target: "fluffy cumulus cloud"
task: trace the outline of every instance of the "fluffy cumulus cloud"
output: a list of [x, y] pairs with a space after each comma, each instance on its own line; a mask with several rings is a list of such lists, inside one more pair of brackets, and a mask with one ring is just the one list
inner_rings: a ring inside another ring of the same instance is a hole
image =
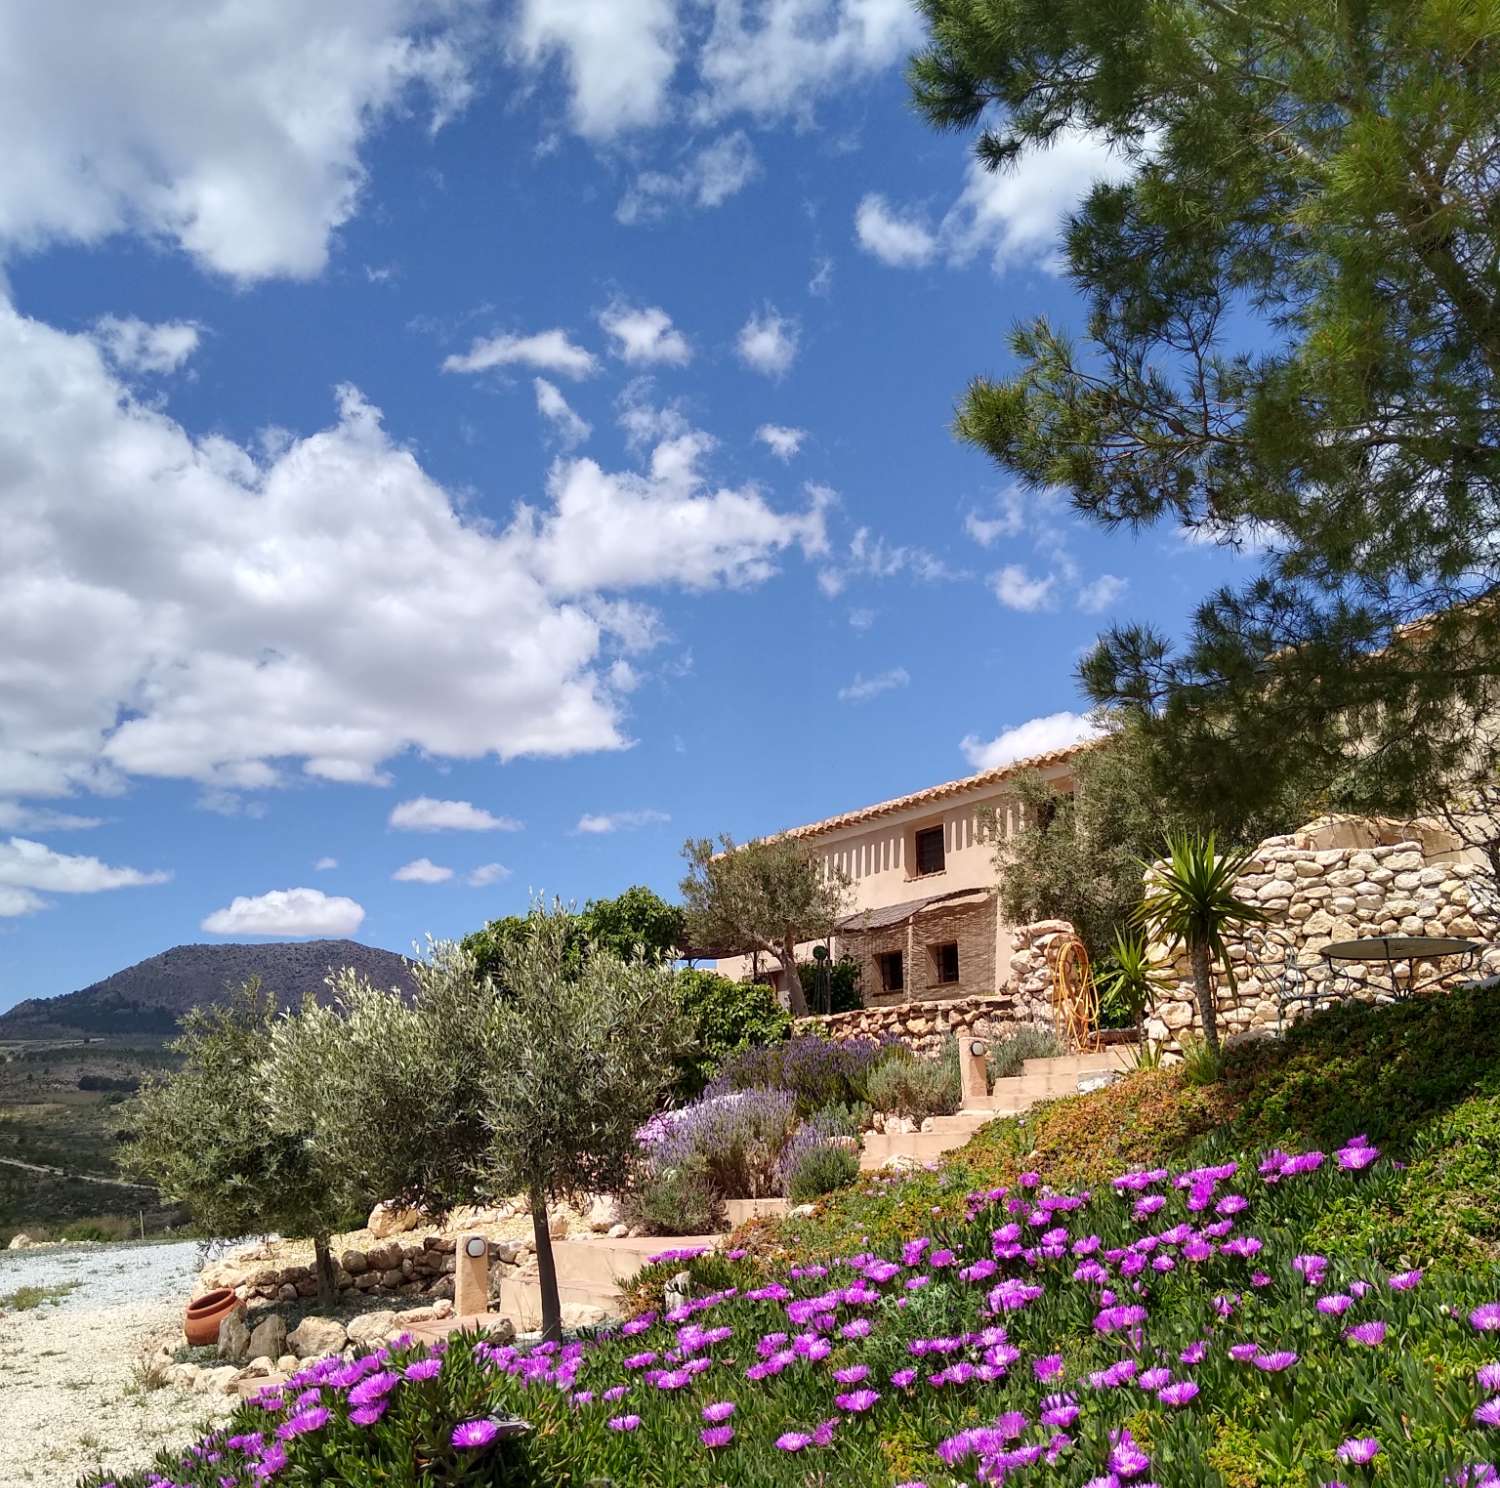
[[200, 328], [192, 322], [172, 321], [152, 324], [135, 317], [123, 317], [103, 316], [95, 323], [94, 332], [112, 362], [123, 371], [159, 374], [171, 373], [180, 368], [197, 348], [200, 340]]
[[960, 746], [965, 758], [975, 770], [995, 769], [1021, 759], [1063, 748], [1098, 735], [1100, 731], [1087, 715], [1066, 711], [1035, 718], [1004, 730], [993, 739], [984, 740], [973, 734], [963, 737]]
[[574, 410], [558, 387], [544, 378], [535, 378], [534, 383], [538, 411], [549, 423], [558, 441], [566, 448], [571, 448], [587, 440], [592, 432], [592, 426]]
[[280, 936], [295, 937], [318, 936], [347, 937], [357, 931], [365, 916], [364, 908], [351, 898], [327, 895], [316, 889], [299, 887], [272, 891], [256, 896], [238, 896], [227, 906], [210, 913], [201, 923], [201, 928], [208, 933], [227, 936]]
[[1000, 603], [1006, 608], [1026, 613], [1034, 613], [1050, 607], [1055, 603], [1054, 591], [1058, 582], [1057, 575], [1033, 575], [1024, 565], [1008, 563], [991, 576], [990, 585]]
[[901, 267], [915, 267], [930, 263], [938, 252], [938, 236], [917, 218], [892, 209], [880, 194], [867, 194], [858, 205], [855, 217], [856, 238], [862, 248], [886, 264]]
[[681, 366], [691, 361], [692, 350], [687, 338], [676, 328], [666, 311], [656, 306], [632, 306], [618, 299], [599, 315], [600, 325], [612, 342], [611, 350], [615, 356], [630, 365], [663, 364]]
[[1108, 610], [1117, 604], [1127, 590], [1129, 581], [1125, 578], [1105, 573], [1080, 587], [1076, 596], [1077, 607], [1086, 613], [1098, 614]]
[[789, 461], [798, 453], [806, 436], [806, 431], [797, 428], [767, 423], [760, 426], [756, 432], [756, 439], [767, 446], [771, 453], [783, 461]]
[[527, 335], [506, 333], [475, 340], [467, 352], [448, 356], [442, 364], [442, 371], [456, 373], [475, 373], [508, 366], [523, 366], [579, 379], [593, 375], [599, 368], [598, 360], [592, 353], [573, 342], [565, 330], [555, 328]]
[[102, 825], [103, 818], [62, 811], [21, 802], [0, 800], [0, 831], [33, 832], [45, 832], [89, 830]]
[[656, 445], [645, 473], [607, 471], [589, 458], [555, 463], [549, 477], [550, 512], [521, 508], [515, 529], [535, 552], [537, 568], [549, 588], [562, 595], [675, 582], [692, 590], [716, 586], [743, 587], [765, 580], [775, 571], [777, 554], [795, 546], [812, 558], [827, 547], [824, 505], [815, 497], [803, 513], [784, 513], [773, 508], [755, 486], [711, 489], [700, 467], [712, 444], [706, 435], [691, 431]]
[[748, 584], [768, 574], [789, 547], [815, 553], [824, 542], [821, 508], [781, 513], [756, 488], [714, 489], [698, 467], [708, 442], [696, 435], [657, 445], [647, 473], [611, 474], [589, 460], [559, 460], [550, 474], [551, 503], [526, 510], [505, 530], [467, 519], [354, 388], [340, 389], [333, 425], [253, 452], [219, 435], [195, 438], [159, 409], [134, 399], [88, 336], [67, 334], [25, 318], [0, 301], [0, 551], [8, 588], [0, 614], [0, 790], [8, 800], [116, 788], [129, 776], [189, 779], [217, 792], [263, 789], [302, 774], [334, 782], [383, 782], [385, 762], [410, 749], [448, 759], [561, 755], [625, 747], [621, 699], [635, 679], [620, 658], [652, 635], [650, 609], [606, 590], [642, 585]]
[[865, 195], [855, 211], [855, 235], [863, 250], [894, 267], [920, 267], [940, 258], [956, 266], [987, 256], [996, 274], [1018, 266], [1038, 266], [1055, 271], [1059, 265], [1059, 238], [1063, 217], [1075, 208], [1096, 182], [1124, 179], [1134, 168], [1100, 136], [1077, 130], [1066, 130], [1048, 148], [1028, 150], [1013, 167], [991, 172], [975, 158], [969, 162], [959, 196], [937, 225], [930, 224], [918, 210], [893, 207], [880, 194]]
[[471, 91], [458, 29], [478, 8], [466, 0], [260, 0], [248, 7], [238, 0], [148, 0], [127, 6], [56, 0], [0, 7], [0, 132], [8, 143], [0, 162], [0, 242], [29, 248], [60, 239], [93, 244], [124, 230], [177, 245], [209, 270], [247, 282], [277, 275], [312, 277], [325, 266], [333, 233], [356, 212], [364, 180], [360, 149], [382, 122], [417, 101], [434, 126], [465, 105]]
[[520, 0], [511, 31], [511, 53], [517, 61], [535, 68], [559, 62], [567, 78], [572, 128], [585, 137], [603, 141], [626, 130], [658, 124], [667, 110], [669, 86], [682, 49], [677, 0]]
[[795, 318], [781, 315], [773, 306], [767, 305], [763, 310], [751, 314], [739, 333], [736, 345], [738, 354], [743, 363], [753, 371], [778, 379], [789, 370], [796, 358], [799, 346], [800, 328]]
[[585, 814], [581, 816], [575, 828], [576, 833], [584, 835], [606, 835], [622, 830], [667, 823], [671, 820], [669, 814], [655, 809], [637, 809], [611, 813]]
[[512, 870], [496, 861], [477, 866], [465, 875], [465, 883], [471, 887], [487, 887], [511, 877]]
[[454, 877], [454, 869], [436, 864], [425, 856], [409, 862], [398, 868], [392, 875], [393, 880], [400, 882], [412, 882], [426, 884], [434, 884], [446, 882]]
[[868, 701], [884, 693], [906, 687], [910, 681], [909, 673], [902, 667], [897, 667], [867, 678], [857, 673], [853, 682], [839, 689], [837, 695], [839, 701], [858, 703]]
[[1026, 511], [1023, 494], [1018, 487], [1012, 486], [998, 494], [991, 509], [970, 511], [965, 518], [965, 531], [980, 546], [988, 548], [1001, 539], [1020, 535], [1026, 528]]
[[616, 219], [627, 226], [658, 220], [675, 207], [692, 206], [705, 210], [718, 207], [738, 193], [760, 174], [760, 162], [744, 130], [737, 130], [715, 140], [690, 155], [676, 170], [647, 170], [638, 175], [621, 200], [616, 211]]
[[43, 893], [84, 894], [167, 882], [169, 873], [111, 866], [96, 857], [60, 853], [37, 841], [13, 836], [0, 844], [0, 917], [27, 914], [47, 906]]
[[436, 799], [425, 795], [400, 803], [392, 809], [387, 822], [391, 829], [428, 832], [445, 831], [521, 831], [522, 823], [508, 816], [498, 816], [467, 801]]
[[911, 0], [768, 0], [747, 4], [745, 0], [712, 0], [713, 24], [698, 60], [704, 91], [697, 108], [704, 117], [718, 117], [741, 110], [760, 117], [807, 116], [814, 101], [822, 94], [902, 62], [922, 39], [922, 26]]

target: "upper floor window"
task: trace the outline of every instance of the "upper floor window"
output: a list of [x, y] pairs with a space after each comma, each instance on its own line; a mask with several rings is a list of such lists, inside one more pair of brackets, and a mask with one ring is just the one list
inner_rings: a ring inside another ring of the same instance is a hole
[[916, 877], [945, 871], [945, 860], [944, 832], [941, 825], [918, 831], [915, 835], [915, 853]]

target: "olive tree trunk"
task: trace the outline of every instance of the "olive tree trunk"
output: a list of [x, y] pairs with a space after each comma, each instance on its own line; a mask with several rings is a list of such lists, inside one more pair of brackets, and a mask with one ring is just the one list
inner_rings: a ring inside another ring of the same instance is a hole
[[541, 1187], [533, 1186], [529, 1191], [542, 1311], [542, 1332], [545, 1341], [561, 1341], [561, 1309], [555, 1262], [550, 1232], [546, 1193]]
[[786, 981], [789, 1011], [793, 1017], [806, 1017], [809, 1011], [798, 968], [795, 939], [790, 936], [784, 939], [779, 955]]
[[1217, 1023], [1216, 1003], [1209, 947], [1205, 943], [1192, 946], [1190, 954], [1192, 973], [1205, 1042], [1215, 1056], [1221, 1052]]
[[336, 1300], [337, 1289], [335, 1269], [329, 1245], [329, 1236], [319, 1234], [313, 1238], [315, 1255], [314, 1270], [317, 1287], [317, 1299], [322, 1306], [332, 1305]]

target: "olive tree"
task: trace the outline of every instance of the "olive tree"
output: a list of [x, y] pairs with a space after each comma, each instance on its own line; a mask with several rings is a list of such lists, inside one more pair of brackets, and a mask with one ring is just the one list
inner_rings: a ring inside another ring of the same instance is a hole
[[790, 1011], [795, 1016], [807, 1015], [808, 1007], [799, 972], [796, 952], [797, 942], [829, 936], [846, 902], [849, 878], [794, 839], [765, 839], [738, 845], [725, 834], [716, 845], [711, 839], [689, 839], [682, 850], [690, 868], [681, 883], [688, 938], [695, 947], [718, 947], [735, 952], [761, 951], [775, 957], [785, 977]]
[[327, 1154], [275, 1120], [268, 1094], [268, 1075], [277, 1010], [275, 999], [254, 980], [232, 993], [226, 1005], [190, 1010], [172, 1047], [182, 1058], [180, 1067], [145, 1084], [132, 1103], [127, 1124], [129, 1139], [121, 1165], [158, 1186], [164, 1195], [185, 1205], [199, 1226], [222, 1238], [274, 1231], [314, 1240], [319, 1300], [332, 1301], [335, 1281], [328, 1241], [368, 1196], [330, 1165]]
[[507, 957], [508, 996], [492, 999], [484, 1026], [487, 1142], [481, 1159], [490, 1187], [498, 1192], [525, 1192], [531, 1205], [546, 1337], [560, 1337], [561, 1313], [549, 1226], [548, 1203], [622, 1188], [638, 1151], [635, 1134], [672, 1081], [684, 1033], [672, 969], [596, 948], [576, 969], [569, 966], [568, 943], [571, 916], [559, 905], [530, 915], [525, 934], [512, 942]]

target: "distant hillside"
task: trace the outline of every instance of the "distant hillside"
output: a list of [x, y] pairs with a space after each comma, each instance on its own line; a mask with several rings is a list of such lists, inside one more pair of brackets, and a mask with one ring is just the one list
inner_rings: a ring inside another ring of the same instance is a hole
[[0, 1017], [0, 1038], [45, 1038], [81, 1035], [170, 1035], [182, 1014], [192, 1007], [223, 1000], [227, 991], [255, 976], [284, 1003], [298, 1002], [306, 993], [323, 994], [328, 971], [350, 965], [377, 985], [412, 987], [406, 958], [389, 951], [344, 940], [318, 940], [298, 943], [251, 945], [231, 944], [181, 945], [142, 961], [81, 990], [52, 998], [26, 1000]]

